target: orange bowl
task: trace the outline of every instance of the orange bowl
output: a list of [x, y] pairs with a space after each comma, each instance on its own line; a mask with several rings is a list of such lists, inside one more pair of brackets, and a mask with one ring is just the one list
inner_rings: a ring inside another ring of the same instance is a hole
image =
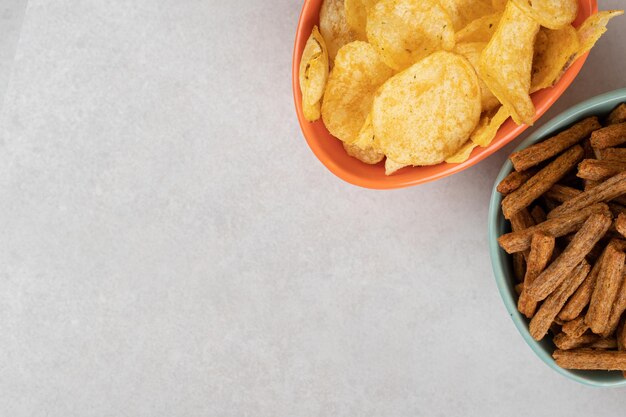
[[[319, 10], [323, 0], [305, 0], [297, 28], [292, 65], [292, 82], [296, 111], [302, 131], [310, 148], [321, 162], [333, 173], [340, 178], [352, 184], [371, 189], [394, 189], [412, 186], [436, 180], [459, 172], [474, 165], [495, 152], [513, 140], [529, 127], [528, 125], [517, 125], [510, 119], [501, 127], [492, 143], [488, 147], [475, 149], [467, 161], [460, 164], [443, 163], [433, 166], [405, 168], [390, 176], [386, 176], [383, 162], [376, 165], [368, 165], [349, 156], [345, 151], [340, 141], [330, 134], [321, 120], [311, 123], [305, 120], [302, 110], [299, 80], [299, 65], [303, 49], [312, 29], [319, 21]], [[587, 53], [572, 64], [555, 86], [536, 92], [531, 96], [536, 107], [535, 121], [542, 116], [561, 95], [573, 81], [583, 66], [588, 54]], [[597, 12], [597, 0], [579, 0], [579, 14], [573, 25], [578, 26], [588, 17]]]

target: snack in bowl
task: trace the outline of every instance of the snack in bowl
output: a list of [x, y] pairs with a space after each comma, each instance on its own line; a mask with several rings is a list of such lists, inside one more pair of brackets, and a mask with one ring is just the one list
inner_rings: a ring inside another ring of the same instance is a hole
[[372, 104], [376, 92], [383, 83], [392, 76], [393, 72], [382, 60], [370, 44], [360, 41], [355, 41], [341, 48], [335, 58], [333, 70], [330, 74], [321, 108], [321, 113], [328, 131], [343, 142], [349, 144], [355, 142], [359, 133], [363, 127], [372, 108]]
[[504, 217], [510, 221], [511, 231], [500, 236], [497, 244], [512, 257], [513, 276], [521, 277], [518, 284], [517, 310], [528, 319], [528, 332], [533, 339], [540, 341], [550, 334], [554, 347], [552, 355], [556, 364], [564, 369], [626, 371], [626, 229], [626, 207], [623, 203], [626, 189], [626, 139], [622, 131], [626, 126], [623, 116], [625, 104], [617, 106], [607, 117], [586, 117], [545, 140], [513, 153], [509, 158], [514, 171], [503, 177], [496, 189], [503, 195], [501, 209]]
[[316, 25], [305, 47], [300, 66], [300, 82], [302, 93], [302, 104], [305, 117], [310, 121], [317, 120], [320, 116], [321, 101], [327, 81], [329, 72], [329, 65], [327, 49], [324, 41]]
[[[406, 166], [432, 166], [444, 162], [459, 164], [470, 158], [476, 148], [489, 147], [501, 127], [511, 116], [516, 123], [531, 125], [539, 112], [531, 99], [531, 93], [554, 86], [579, 56], [587, 52], [605, 30], [608, 20], [622, 12], [607, 12], [591, 17], [577, 29], [572, 24], [578, 13], [578, 2], [558, 1], [533, 2], [530, 9], [513, 1], [423, 0], [323, 0], [320, 11], [321, 33], [328, 48], [327, 60], [330, 73], [321, 98], [321, 118], [328, 131], [342, 142], [346, 153], [367, 164], [377, 164], [385, 159], [385, 174], [390, 175]], [[424, 89], [417, 77], [412, 84], [407, 76], [436, 74], [436, 93]], [[449, 68], [431, 68], [454, 62]], [[371, 126], [365, 126], [370, 114]], [[476, 101], [481, 105], [476, 113]], [[318, 120], [307, 115], [309, 121]]]
[[383, 153], [398, 163], [406, 165], [428, 165], [440, 163], [447, 157], [457, 152], [468, 139], [478, 122], [481, 110], [481, 99], [480, 86], [474, 69], [468, 61], [461, 56], [453, 53], [440, 51], [431, 55], [385, 82], [378, 91], [372, 105], [372, 120], [376, 142]]
[[438, 0], [380, 0], [371, 7], [367, 16], [367, 40], [371, 43], [388, 66], [398, 71], [406, 68], [435, 52], [443, 50], [448, 51], [454, 47], [455, 38], [452, 22], [446, 12], [439, 4]]
[[344, 5], [344, 0], [327, 0], [322, 3], [319, 14], [319, 30], [327, 45], [329, 60], [331, 65], [339, 49], [350, 42], [357, 40], [357, 35], [347, 24]]

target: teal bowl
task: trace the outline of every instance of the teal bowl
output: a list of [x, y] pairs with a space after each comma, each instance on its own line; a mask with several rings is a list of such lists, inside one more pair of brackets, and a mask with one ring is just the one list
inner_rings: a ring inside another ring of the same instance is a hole
[[[626, 387], [626, 380], [621, 372], [595, 371], [573, 371], [560, 368], [551, 357], [555, 348], [550, 338], [546, 337], [540, 342], [535, 341], [529, 333], [527, 319], [517, 311], [517, 296], [514, 289], [515, 282], [512, 270], [511, 257], [499, 247], [497, 240], [499, 236], [510, 231], [509, 227], [503, 216], [500, 208], [502, 196], [496, 189], [497, 184], [513, 170], [511, 162], [507, 160], [500, 172], [494, 185], [490, 202], [488, 232], [491, 261], [498, 289], [509, 314], [522, 337], [539, 358], [555, 371], [572, 380], [589, 386], [600, 387]], [[523, 141], [516, 150], [520, 150], [548, 138], [586, 117], [594, 115], [604, 116], [619, 104], [626, 101], [626, 88], [624, 88], [594, 97], [575, 106], [557, 116], [548, 122]]]

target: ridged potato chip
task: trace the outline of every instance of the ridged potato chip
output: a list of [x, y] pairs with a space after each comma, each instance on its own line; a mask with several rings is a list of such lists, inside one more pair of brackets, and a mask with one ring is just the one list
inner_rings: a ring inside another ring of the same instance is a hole
[[502, 12], [497, 12], [474, 20], [456, 33], [455, 38], [457, 43], [464, 42], [489, 42], [496, 30], [502, 16]]
[[535, 48], [532, 69], [531, 85], [530, 92], [532, 93], [541, 89], [553, 86], [561, 77], [567, 68], [571, 65], [574, 57], [580, 48], [579, 38], [576, 30], [570, 24], [561, 29], [555, 30], [544, 28], [540, 30], [535, 43]]
[[587, 52], [592, 49], [595, 44], [606, 31], [606, 26], [611, 18], [624, 14], [624, 10], [614, 10], [610, 11], [603, 11], [589, 17], [577, 30], [580, 42], [580, 48], [574, 59], [576, 59]]
[[451, 21], [446, 13], [439, 5], [436, 0], [382, 0], [372, 7], [368, 13], [367, 32], [368, 40], [378, 51], [385, 63], [393, 69], [400, 70], [405, 68], [434, 52], [440, 50], [451, 50], [454, 46], [454, 32]]
[[343, 144], [344, 148], [349, 155], [367, 164], [376, 164], [381, 161], [385, 156], [375, 143], [373, 127], [371, 120], [371, 112], [367, 117], [365, 122], [359, 133], [355, 142], [350, 144], [344, 142]]
[[299, 79], [302, 96], [302, 105], [305, 118], [309, 121], [314, 121], [320, 118], [320, 101], [323, 96], [329, 73], [329, 67], [328, 56], [324, 40], [319, 32], [318, 27], [314, 26], [311, 34], [304, 48], [300, 63], [299, 74]]
[[550, 29], [560, 29], [567, 25], [571, 24], [576, 18], [578, 14], [578, 0], [511, 0], [522, 10], [539, 23], [540, 25]]
[[443, 162], [445, 158], [457, 152], [467, 140], [477, 124], [480, 117], [480, 89], [477, 76], [471, 64], [462, 56], [448, 52], [440, 51], [432, 54], [387, 81], [378, 91], [372, 107], [372, 119], [376, 141], [383, 153], [397, 163], [411, 165], [432, 165]]
[[439, 0], [441, 5], [451, 18], [455, 31], [459, 30], [471, 22], [479, 18], [494, 12], [493, 6], [490, 0]]
[[345, 0], [345, 12], [348, 25], [356, 32], [360, 40], [366, 40], [366, 29], [368, 10], [378, 2], [378, 0]]
[[472, 151], [478, 146], [469, 139], [455, 154], [446, 158], [444, 162], [451, 163], [462, 163], [468, 160], [471, 155]]
[[505, 107], [501, 106], [495, 113], [493, 111], [488, 113], [483, 114], [478, 125], [471, 135], [470, 140], [477, 145], [483, 147], [489, 146], [495, 137], [499, 129], [508, 118], [510, 115]]
[[529, 94], [535, 37], [540, 28], [539, 24], [510, 1], [507, 6], [496, 32], [482, 53], [479, 67], [479, 71], [482, 78], [489, 88], [510, 113], [517, 125], [524, 123], [532, 125], [535, 114], [535, 108]]
[[392, 69], [385, 65], [375, 50], [370, 44], [360, 41], [356, 41], [346, 45], [340, 49], [335, 59], [334, 67], [328, 79], [321, 110], [323, 120], [330, 133], [344, 142], [350, 143], [354, 142], [370, 111], [376, 90], [388, 79], [393, 75]]
[[326, 43], [330, 62], [332, 63], [339, 49], [346, 44], [351, 42], [357, 40], [357, 34], [347, 25], [344, 6], [344, 0], [324, 0], [320, 9], [320, 13], [319, 17], [320, 21], [320, 31]]
[[499, 10], [500, 11], [504, 10], [508, 1], [509, 0], [492, 0], [492, 5], [495, 10]]
[[385, 161], [385, 173], [387, 176], [391, 175], [401, 169], [410, 165], [405, 164], [402, 164], [394, 161], [387, 157]]
[[472, 42], [470, 43], [460, 43], [455, 46], [454, 52], [455, 52], [465, 57], [472, 65], [477, 72], [481, 93], [481, 103], [482, 111], [488, 111], [493, 109], [501, 104], [495, 96], [489, 89], [480, 76], [478, 69], [481, 53], [488, 43], [484, 42]]

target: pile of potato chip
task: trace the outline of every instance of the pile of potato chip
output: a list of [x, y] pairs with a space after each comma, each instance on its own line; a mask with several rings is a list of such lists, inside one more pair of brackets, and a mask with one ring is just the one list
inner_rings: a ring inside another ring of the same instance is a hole
[[304, 115], [310, 121], [321, 119], [331, 134], [342, 141], [347, 154], [369, 164], [377, 164], [386, 157], [385, 166], [388, 175], [403, 167], [433, 165], [443, 162], [458, 163], [466, 161], [475, 147], [489, 145], [502, 124], [510, 117], [518, 124], [532, 124], [536, 113], [530, 94], [541, 89], [553, 86], [576, 59], [591, 49], [605, 31], [608, 20], [624, 11], [601, 12], [591, 17], [576, 29], [571, 25], [578, 14], [578, 0], [324, 0], [321, 7], [319, 27], [314, 28], [302, 54], [299, 73]]

